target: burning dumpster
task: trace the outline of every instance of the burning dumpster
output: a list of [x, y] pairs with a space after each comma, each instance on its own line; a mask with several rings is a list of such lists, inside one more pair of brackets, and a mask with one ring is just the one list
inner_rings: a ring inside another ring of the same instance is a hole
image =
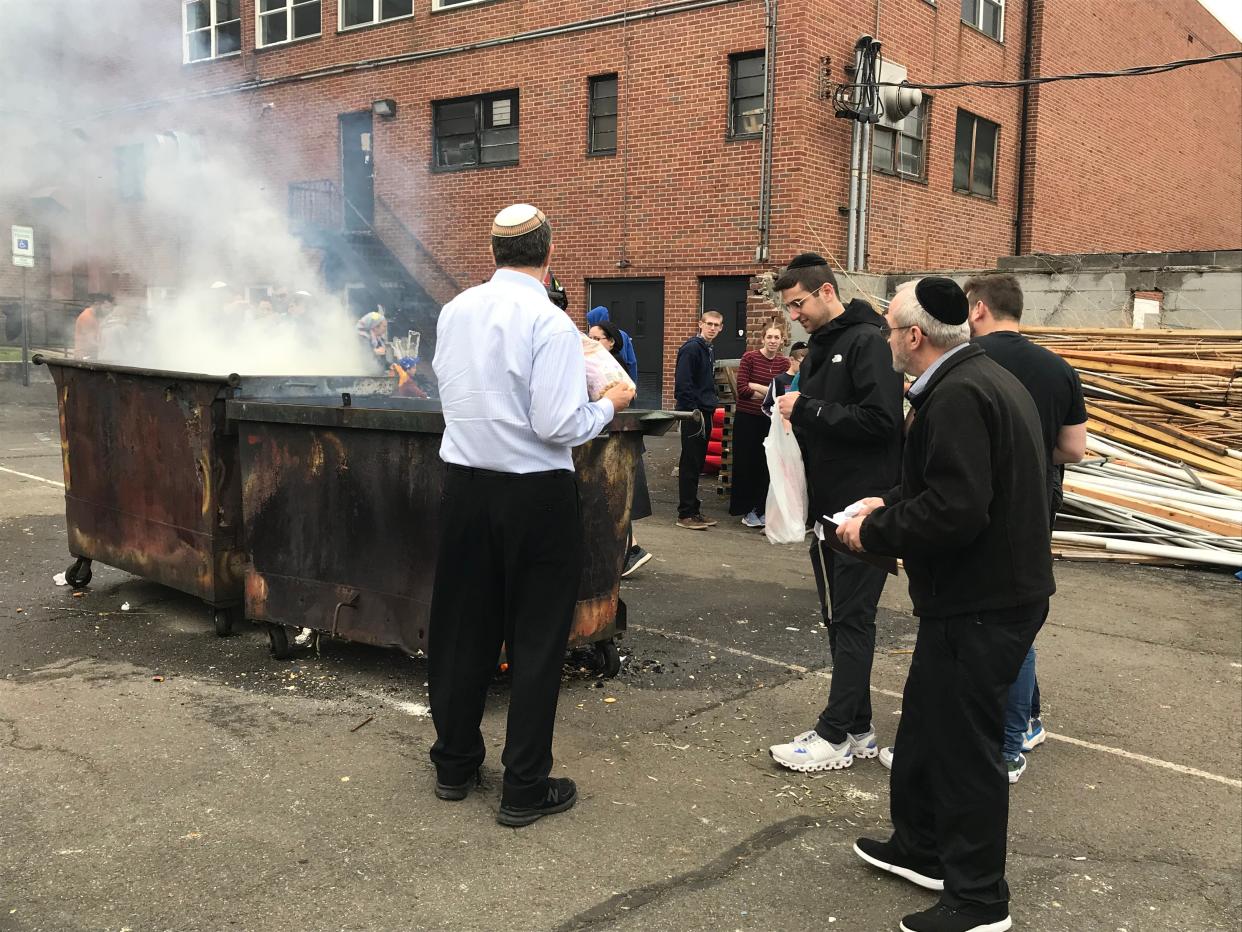
[[242, 544], [241, 496], [236, 433], [225, 418], [225, 401], [247, 391], [293, 394], [331, 390], [344, 386], [376, 392], [387, 380], [347, 378], [222, 376], [144, 369], [36, 355], [33, 361], [49, 366], [56, 387], [65, 485], [68, 544], [75, 561], [66, 571], [66, 580], [75, 587], [89, 584], [95, 560], [203, 599], [213, 610], [217, 634], [226, 635], [241, 612], [246, 555]]
[[[244, 399], [228, 402], [229, 417], [238, 424], [245, 533], [251, 559], [245, 578], [245, 616], [268, 624], [273, 654], [289, 656], [289, 629], [307, 627], [331, 636], [412, 653], [426, 647], [440, 521], [452, 519], [440, 511], [445, 468], [438, 454], [444, 422], [436, 403], [392, 398], [361, 401], [348, 398], [280, 401]], [[623, 412], [603, 436], [573, 451], [582, 502], [584, 566], [570, 644], [594, 644], [602, 666], [613, 675], [620, 666], [613, 635], [625, 625], [624, 603], [619, 599], [620, 576], [625, 554], [635, 466], [644, 433], [663, 434], [677, 418], [667, 412]]]

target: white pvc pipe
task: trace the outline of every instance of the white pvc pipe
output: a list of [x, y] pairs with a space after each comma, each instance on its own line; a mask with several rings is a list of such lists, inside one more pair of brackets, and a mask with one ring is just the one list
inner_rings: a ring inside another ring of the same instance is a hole
[[[1163, 461], [1137, 450], [1112, 443], [1101, 439], [1096, 435], [1088, 434], [1088, 447], [1109, 455], [1143, 461], [1152, 471], [1184, 481], [1189, 485], [1193, 485], [1187, 470], [1174, 467]], [[1192, 469], [1191, 472], [1202, 487], [1224, 494], [1238, 495], [1238, 490], [1213, 480]]]
[[1233, 569], [1242, 568], [1242, 555], [1223, 554], [1218, 551], [1196, 548], [1185, 548], [1131, 541], [1121, 541], [1084, 534], [1054, 531], [1052, 535], [1053, 541], [1084, 544], [1111, 552], [1154, 556], [1194, 563], [1201, 563], [1222, 566]]
[[1180, 494], [1174, 490], [1166, 490], [1147, 484], [1098, 476], [1088, 476], [1076, 471], [1072, 477], [1067, 476], [1066, 483], [1107, 494], [1121, 495], [1140, 503], [1162, 506], [1228, 523], [1242, 525], [1242, 510], [1231, 507], [1234, 503], [1221, 497], [1214, 501], [1206, 501], [1190, 494]]

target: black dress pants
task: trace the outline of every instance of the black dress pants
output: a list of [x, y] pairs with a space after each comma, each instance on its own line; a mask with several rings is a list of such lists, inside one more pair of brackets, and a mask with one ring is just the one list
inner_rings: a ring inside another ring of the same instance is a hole
[[704, 420], [704, 428], [702, 434], [694, 435], [694, 424], [690, 422], [681, 422], [681, 451], [678, 474], [679, 497], [678, 518], [686, 518], [701, 513], [701, 502], [698, 496], [698, 484], [707, 453], [708, 443], [713, 427], [714, 410], [703, 409], [702, 413]]
[[889, 574], [882, 569], [851, 556], [834, 551], [814, 539], [810, 551], [823, 617], [828, 629], [832, 668], [832, 675], [828, 703], [820, 715], [815, 730], [824, 739], [837, 744], [846, 740], [847, 734], [864, 734], [872, 727], [872, 709], [870, 695], [870, 681], [876, 637], [876, 615], [878, 602]]
[[941, 902], [994, 922], [1008, 914], [1009, 892], [1004, 878], [1010, 784], [1001, 754], [1007, 694], [1048, 612], [1048, 599], [1021, 607], [936, 618], [922, 617], [904, 695], [891, 777], [891, 815], [894, 828], [893, 842], [916, 863], [941, 863], [946, 883]]
[[449, 466], [446, 477], [428, 643], [430, 704], [437, 737], [430, 753], [441, 782], [459, 784], [468, 781], [486, 757], [480, 726], [486, 698], [503, 642], [512, 674], [505, 746], [503, 804], [529, 806], [543, 799], [552, 765], [552, 738], [565, 649], [572, 623], [582, 569], [582, 536], [576, 475], [560, 471], [520, 476]]

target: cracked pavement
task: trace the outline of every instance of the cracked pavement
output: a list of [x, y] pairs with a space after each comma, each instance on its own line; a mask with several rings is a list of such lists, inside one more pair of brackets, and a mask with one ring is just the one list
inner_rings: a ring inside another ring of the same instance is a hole
[[[648, 467], [658, 516], [639, 523], [639, 538], [656, 558], [623, 586], [633, 628], [621, 645], [626, 669], [612, 682], [567, 664], [557, 729], [555, 773], [574, 776], [582, 794], [576, 809], [516, 831], [496, 825], [506, 684], [497, 680], [484, 725], [489, 751], [482, 788], [459, 804], [434, 799], [423, 660], [335, 641], [290, 662], [275, 662], [256, 626], [219, 640], [207, 610], [195, 600], [96, 563], [93, 584], [79, 597], [51, 580], [68, 565], [61, 488], [0, 470], [0, 932], [302, 930], [887, 930], [931, 896], [858, 863], [850, 848], [858, 835], [887, 833], [888, 772], [871, 760], [832, 774], [802, 775], [776, 769], [765, 748], [811, 726], [826, 695], [826, 647], [804, 552], [773, 546], [738, 524], [709, 490], [705, 510], [722, 523], [705, 533], [673, 527], [675, 437], [652, 441]], [[1230, 575], [1157, 568], [1059, 563], [1051, 619], [1038, 641], [1047, 726], [1056, 736], [1030, 755], [1030, 768], [1011, 794], [1009, 877], [1015, 928], [1052, 932], [1237, 929], [1242, 920], [1242, 585]], [[0, 467], [57, 482], [62, 479], [51, 386], [0, 386]], [[902, 580], [894, 580], [883, 598], [874, 677], [877, 732], [891, 742], [915, 630]]]

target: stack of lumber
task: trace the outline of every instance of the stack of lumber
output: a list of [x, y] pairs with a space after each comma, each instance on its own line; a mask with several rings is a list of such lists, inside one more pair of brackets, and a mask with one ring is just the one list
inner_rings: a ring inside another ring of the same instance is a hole
[[1078, 371], [1086, 397], [1088, 417], [1088, 459], [1066, 468], [1064, 502], [1053, 538], [1054, 550], [1062, 557], [1217, 566], [1242, 568], [1242, 331], [1023, 328], [1028, 336], [1060, 355]]

